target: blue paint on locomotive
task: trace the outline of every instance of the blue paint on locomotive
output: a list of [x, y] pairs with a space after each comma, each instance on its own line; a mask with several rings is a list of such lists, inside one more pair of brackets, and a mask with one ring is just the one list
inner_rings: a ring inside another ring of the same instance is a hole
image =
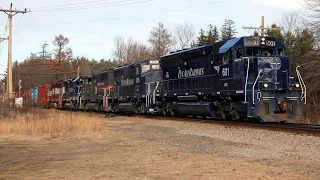
[[228, 41], [221, 47], [220, 46], [219, 53], [221, 54], [226, 53], [229, 49], [234, 47], [242, 38], [235, 38], [233, 39], [232, 39]]

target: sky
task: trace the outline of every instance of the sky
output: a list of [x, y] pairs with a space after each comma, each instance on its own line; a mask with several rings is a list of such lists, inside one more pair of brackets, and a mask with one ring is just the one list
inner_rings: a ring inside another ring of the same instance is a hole
[[[236, 22], [237, 37], [249, 35], [253, 32], [241, 29], [244, 26], [260, 26], [261, 16], [265, 16], [265, 24], [270, 25], [275, 22], [279, 22], [283, 14], [302, 9], [302, 0], [196, 0], [89, 0], [10, 0], [1, 0], [0, 5], [1, 9], [9, 9], [10, 3], [13, 3], [13, 9], [22, 10], [26, 8], [31, 11], [24, 14], [16, 14], [13, 18], [13, 61], [21, 62], [32, 53], [36, 53], [41, 51], [41, 46], [46, 40], [49, 45], [49, 50], [54, 48], [52, 42], [55, 36], [62, 34], [70, 39], [69, 47], [72, 48], [74, 56], [82, 56], [97, 59], [112, 59], [113, 41], [116, 36], [121, 36], [125, 38], [131, 37], [135, 40], [146, 43], [150, 32], [154, 26], [161, 22], [171, 31], [179, 24], [187, 23], [192, 24], [197, 32], [202, 28], [206, 29], [208, 24], [214, 24], [219, 28], [225, 19], [230, 19]], [[0, 44], [0, 74], [3, 74], [7, 65], [8, 43], [5, 41]], [[9, 34], [4, 32], [7, 22], [7, 15], [0, 11], [0, 37]]]

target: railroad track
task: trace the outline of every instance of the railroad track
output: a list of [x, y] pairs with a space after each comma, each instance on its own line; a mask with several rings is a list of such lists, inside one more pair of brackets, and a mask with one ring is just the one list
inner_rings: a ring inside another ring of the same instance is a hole
[[[243, 126], [258, 128], [262, 128], [267, 129], [282, 131], [286, 130], [287, 131], [291, 131], [303, 133], [311, 133], [320, 135], [320, 125], [307, 124], [303, 124], [285, 123], [264, 123], [246, 122], [241, 122], [223, 121], [224, 122], [219, 121], [214, 123], [226, 124], [229, 124], [234, 126], [238, 125]], [[212, 123], [212, 121], [208, 122], [202, 122], [205, 123]]]
[[[138, 115], [141, 117], [145, 118], [149, 118], [161, 120], [183, 121], [187, 122], [200, 123], [216, 124], [241, 127], [249, 127], [256, 128], [273, 130], [282, 131], [288, 131], [298, 133], [306, 133], [313, 134], [319, 136], [320, 136], [320, 125], [308, 124], [283, 123], [267, 123], [252, 121], [241, 121], [223, 120], [219, 120], [211, 118], [201, 119], [203, 118], [187, 117], [169, 117], [153, 115]], [[139, 116], [135, 114], [117, 113], [106, 113], [107, 116], [128, 116], [126, 117]]]
[[[308, 124], [283, 123], [264, 123], [260, 122], [242, 121], [222, 120], [218, 120], [210, 118], [205, 119], [190, 117], [179, 118], [175, 117], [167, 117], [155, 116], [154, 118], [165, 120], [183, 121], [188, 122], [201, 123], [216, 124], [241, 127], [250, 127], [254, 128], [267, 129], [281, 131], [287, 131], [299, 133], [309, 133], [313, 134], [318, 135], [320, 136], [320, 125]], [[145, 116], [146, 118], [150, 118], [150, 116]]]
[[264, 123], [260, 122], [242, 121], [223, 120], [219, 120], [211, 118], [201, 119], [203, 118], [187, 117], [169, 117], [153, 115], [140, 115], [124, 113], [110, 113], [100, 112], [90, 111], [86, 112], [82, 111], [71, 111], [69, 112], [80, 113], [101, 113], [105, 114], [106, 117], [125, 116], [127, 117], [138, 116], [142, 118], [150, 118], [160, 120], [181, 121], [197, 123], [201, 123], [216, 124], [232, 126], [243, 127], [250, 127], [254, 128], [267, 129], [281, 131], [288, 131], [298, 133], [307, 133], [315, 135], [320, 136], [320, 125], [306, 124], [284, 123]]

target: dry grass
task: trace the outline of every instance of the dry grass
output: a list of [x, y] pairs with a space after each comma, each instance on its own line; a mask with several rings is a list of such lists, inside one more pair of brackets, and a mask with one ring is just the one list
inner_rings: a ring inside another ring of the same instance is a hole
[[0, 134], [7, 135], [11, 134], [26, 135], [30, 135], [45, 134], [62, 136], [75, 135], [97, 133], [103, 132], [103, 128], [100, 121], [96, 115], [88, 114], [73, 112], [67, 112], [55, 110], [32, 110], [10, 117], [0, 119]]

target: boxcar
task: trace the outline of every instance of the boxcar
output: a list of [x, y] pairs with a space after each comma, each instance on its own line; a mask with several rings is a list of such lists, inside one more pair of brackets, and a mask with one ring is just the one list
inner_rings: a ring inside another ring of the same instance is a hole
[[38, 87], [33, 87], [35, 88], [32, 88], [31, 92], [32, 90], [32, 104], [35, 105], [37, 104], [38, 100]]
[[37, 104], [41, 106], [47, 106], [48, 104], [49, 87], [50, 89], [51, 85], [49, 84], [41, 86], [38, 87], [38, 95]]

